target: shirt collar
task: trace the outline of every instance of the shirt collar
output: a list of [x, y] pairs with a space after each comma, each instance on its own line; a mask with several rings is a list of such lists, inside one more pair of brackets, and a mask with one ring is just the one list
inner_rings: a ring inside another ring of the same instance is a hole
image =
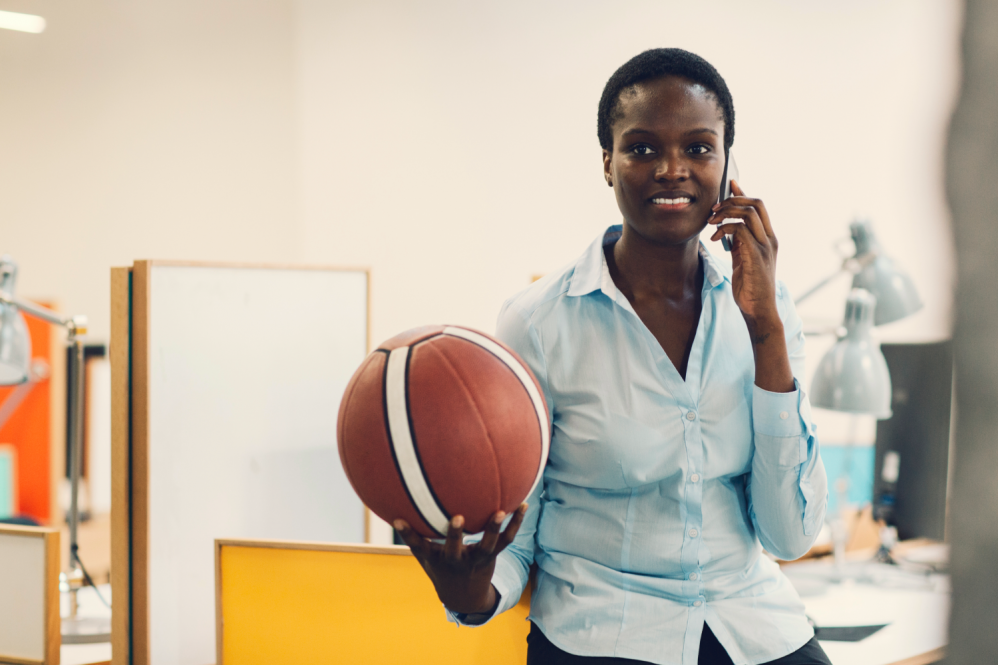
[[[567, 295], [576, 297], [585, 295], [601, 289], [612, 299], [617, 290], [610, 275], [604, 252], [605, 247], [614, 243], [621, 237], [622, 225], [609, 226], [606, 231], [593, 242], [576, 263]], [[730, 281], [730, 277], [701, 242], [698, 251], [704, 266], [705, 286], [712, 288], [719, 286], [726, 280]]]

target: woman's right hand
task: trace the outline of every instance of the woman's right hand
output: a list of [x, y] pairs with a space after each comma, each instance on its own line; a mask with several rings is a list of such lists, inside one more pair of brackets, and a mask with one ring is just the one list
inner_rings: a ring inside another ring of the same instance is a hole
[[480, 542], [465, 544], [463, 538], [464, 517], [458, 515], [451, 519], [446, 539], [443, 545], [424, 538], [414, 531], [408, 523], [400, 519], [395, 520], [393, 525], [402, 539], [409, 547], [434, 585], [439, 598], [448, 609], [459, 614], [485, 613], [492, 609], [496, 603], [496, 592], [491, 583], [497, 555], [514, 540], [528, 507], [525, 502], [517, 509], [505, 530], [500, 531], [506, 515], [501, 511], [497, 512], [488, 523]]

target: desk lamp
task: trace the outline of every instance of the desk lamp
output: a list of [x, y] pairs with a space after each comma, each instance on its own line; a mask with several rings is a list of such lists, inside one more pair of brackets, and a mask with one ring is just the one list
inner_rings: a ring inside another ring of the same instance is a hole
[[[812, 381], [810, 399], [813, 406], [851, 414], [872, 416], [879, 420], [891, 418], [892, 385], [887, 364], [878, 344], [871, 336], [871, 328], [905, 318], [923, 307], [911, 278], [885, 254], [876, 239], [869, 221], [856, 219], [850, 226], [850, 232], [855, 248], [855, 255], [844, 260], [840, 269], [814, 286], [795, 300], [798, 305], [845, 271], [853, 274], [853, 288], [847, 298], [845, 313], [838, 340], [823, 357]], [[844, 556], [847, 536], [843, 517], [849, 483], [848, 479], [851, 453], [855, 441], [849, 440], [846, 446], [846, 468], [834, 485], [838, 495], [839, 512], [831, 521], [835, 563], [833, 578], [844, 579]]]
[[79, 523], [78, 498], [81, 467], [83, 428], [84, 354], [83, 337], [86, 333], [86, 318], [82, 316], [65, 317], [53, 311], [16, 297], [14, 293], [18, 266], [8, 257], [3, 255], [0, 259], [0, 385], [17, 385], [28, 381], [30, 376], [30, 339], [22, 312], [67, 329], [68, 343], [72, 349], [72, 381], [69, 387], [69, 403], [71, 504], [68, 522], [70, 539], [69, 552], [69, 572], [66, 576], [70, 592], [70, 616], [63, 621], [63, 643], [107, 642], [111, 638], [105, 622], [78, 618], [77, 592], [83, 585], [84, 573], [78, 558], [77, 528]]
[[852, 287], [865, 289], [876, 297], [876, 308], [873, 324], [878, 326], [904, 318], [917, 311], [923, 306], [910, 276], [885, 255], [873, 232], [871, 221], [858, 219], [850, 225], [850, 234], [855, 247], [855, 254], [845, 259], [837, 271], [820, 281], [794, 300], [798, 305], [820, 290], [844, 272], [853, 273]]
[[891, 381], [886, 361], [877, 343], [871, 338], [871, 329], [874, 325], [877, 300], [873, 294], [863, 288], [854, 288], [848, 296], [843, 324], [845, 333], [833, 347], [823, 356], [811, 385], [811, 402], [813, 406], [849, 413], [871, 415], [878, 419], [885, 419], [891, 417]]

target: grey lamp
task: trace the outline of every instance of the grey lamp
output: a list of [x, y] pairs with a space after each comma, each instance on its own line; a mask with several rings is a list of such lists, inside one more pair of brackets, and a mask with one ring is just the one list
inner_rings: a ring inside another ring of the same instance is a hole
[[856, 247], [856, 259], [860, 266], [859, 271], [855, 273], [852, 284], [853, 288], [862, 288], [872, 293], [876, 298], [876, 307], [873, 321], [873, 325], [877, 326], [899, 320], [921, 309], [923, 305], [918, 295], [911, 277], [894, 263], [892, 259], [884, 255], [874, 235], [869, 221], [859, 220], [850, 225], [851, 236]]
[[814, 406], [849, 413], [871, 415], [880, 420], [891, 417], [891, 382], [887, 364], [878, 344], [870, 334], [875, 321], [876, 299], [870, 292], [856, 287], [848, 296], [843, 324], [845, 333], [823, 357], [812, 382], [811, 391], [811, 402]]
[[72, 356], [73, 380], [69, 387], [69, 403], [71, 505], [68, 519], [70, 540], [69, 551], [70, 572], [65, 576], [70, 592], [70, 617], [62, 622], [63, 643], [107, 642], [110, 636], [104, 621], [78, 618], [77, 613], [77, 593], [82, 584], [84, 576], [77, 553], [77, 530], [79, 522], [78, 500], [82, 450], [83, 430], [84, 351], [82, 338], [86, 333], [86, 318], [82, 316], [68, 317], [15, 296], [17, 265], [8, 257], [4, 256], [0, 258], [0, 385], [15, 385], [24, 383], [30, 376], [30, 340], [22, 312], [64, 328], [68, 331], [68, 341], [73, 351]]
[[874, 234], [869, 220], [856, 220], [850, 226], [850, 232], [855, 248], [855, 255], [844, 260], [839, 270], [817, 283], [795, 300], [798, 305], [844, 272], [853, 273], [853, 288], [847, 300], [843, 326], [845, 331], [822, 359], [811, 386], [811, 403], [815, 406], [848, 413], [870, 415], [882, 420], [891, 417], [891, 382], [885, 358], [871, 335], [871, 327], [899, 320], [919, 310], [922, 304], [910, 276], [885, 255]]
[[[28, 381], [31, 355], [30, 340], [24, 318], [16, 307], [9, 306], [4, 302], [0, 302], [0, 385], [14, 385]], [[16, 266], [5, 257], [0, 260], [0, 293], [13, 294], [16, 284]]]
[[855, 246], [855, 254], [845, 259], [837, 271], [819, 282], [795, 299], [798, 305], [846, 271], [853, 274], [852, 288], [863, 288], [876, 297], [876, 309], [873, 325], [878, 326], [901, 319], [919, 310], [923, 305], [909, 275], [889, 257], [885, 255], [873, 232], [870, 221], [857, 219], [850, 226], [850, 234]]

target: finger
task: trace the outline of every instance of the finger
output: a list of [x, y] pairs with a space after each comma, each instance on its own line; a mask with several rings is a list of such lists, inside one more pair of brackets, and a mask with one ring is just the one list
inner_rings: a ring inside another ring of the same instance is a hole
[[711, 239], [715, 241], [719, 240], [726, 235], [733, 237], [732, 245], [732, 249], [744, 247], [750, 244], [758, 248], [759, 244], [752, 232], [748, 228], [746, 224], [742, 223], [731, 223], [720, 226]]
[[[766, 231], [767, 236], [771, 237], [775, 237], [775, 233], [772, 227], [768, 212], [762, 200], [758, 199], [748, 199], [753, 207], [757, 209], [761, 220]], [[737, 181], [732, 180], [732, 191], [736, 198], [747, 198]]]
[[464, 520], [463, 516], [457, 515], [452, 518], [449, 524], [444, 550], [445, 558], [450, 561], [456, 561], [460, 558], [463, 548], [463, 530]]
[[485, 532], [477, 547], [477, 551], [483, 556], [491, 556], [498, 541], [502, 523], [506, 515], [504, 511], [499, 511], [495, 513], [486, 526]]
[[528, 508], [528, 503], [523, 503], [516, 511], [505, 529], [500, 536], [497, 544], [493, 554], [501, 553], [507, 546], [513, 542], [523, 521]]
[[741, 206], [727, 205], [716, 212], [708, 221], [708, 223], [723, 225], [726, 220], [741, 220], [749, 229], [758, 242], [768, 244], [770, 239], [760, 218], [757, 209], [751, 206]]
[[397, 519], [393, 522], [393, 526], [405, 544], [409, 546], [414, 556], [421, 560], [428, 554], [427, 542], [424, 538], [414, 531], [406, 521], [401, 519]]

